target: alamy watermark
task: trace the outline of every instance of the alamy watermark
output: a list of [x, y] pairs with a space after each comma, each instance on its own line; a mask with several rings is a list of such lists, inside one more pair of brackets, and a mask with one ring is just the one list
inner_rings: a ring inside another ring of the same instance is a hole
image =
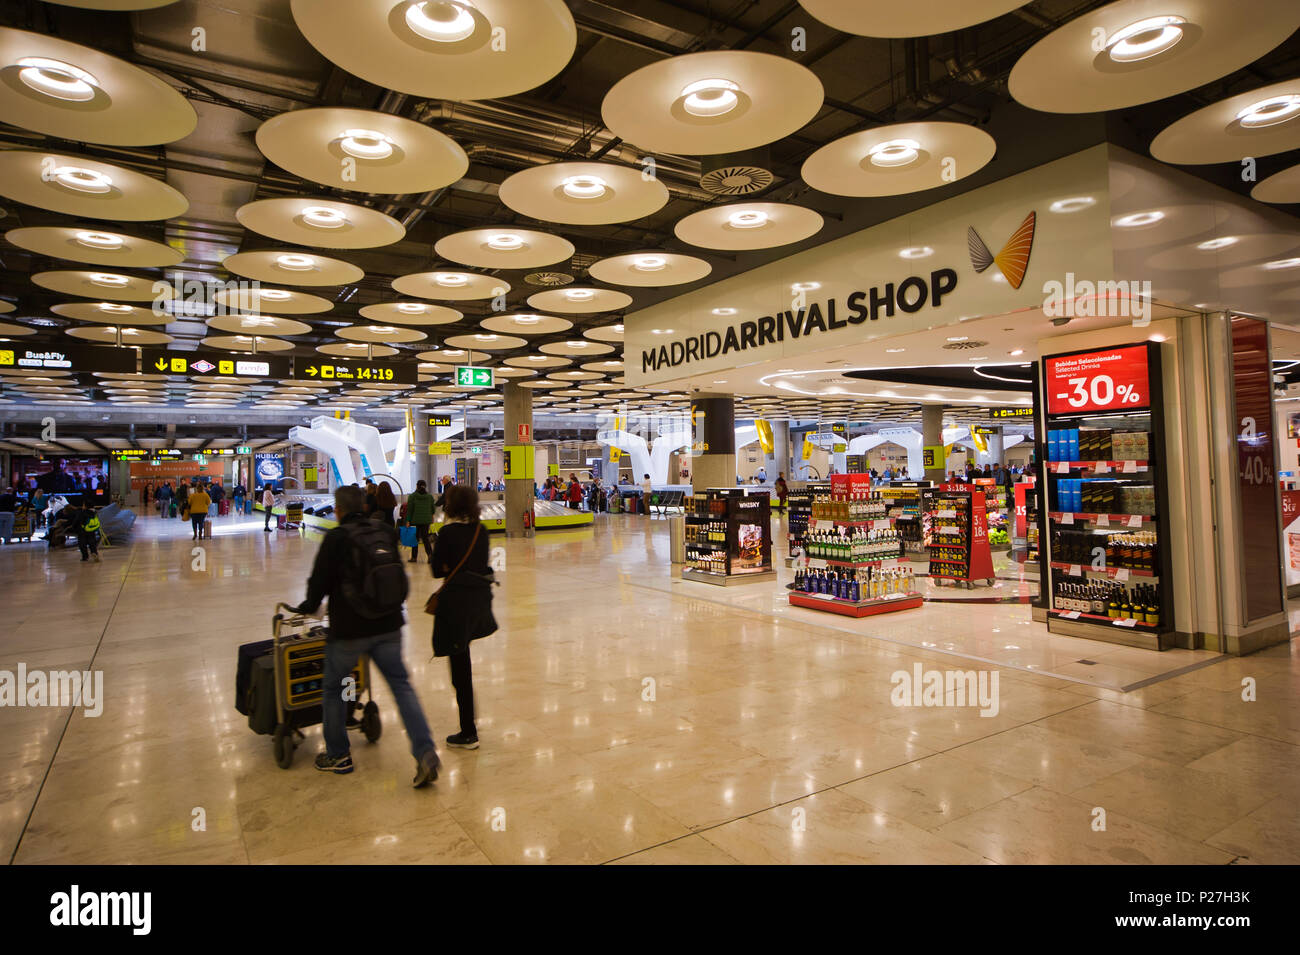
[[1000, 710], [999, 683], [999, 671], [947, 670], [924, 670], [921, 663], [915, 663], [911, 671], [899, 670], [891, 674], [890, 681], [893, 686], [890, 696], [891, 704], [897, 707], [915, 706], [920, 707], [979, 707], [981, 717], [995, 717]]
[[1044, 314], [1047, 318], [1068, 320], [1078, 317], [1117, 317], [1132, 318], [1134, 326], [1142, 327], [1151, 323], [1151, 281], [1125, 280], [1092, 281], [1087, 279], [1077, 280], [1073, 272], [1066, 272], [1065, 281], [1049, 280], [1042, 285]]
[[99, 717], [103, 711], [103, 671], [28, 670], [25, 663], [20, 663], [16, 671], [0, 670], [0, 707], [83, 707], [85, 717]]

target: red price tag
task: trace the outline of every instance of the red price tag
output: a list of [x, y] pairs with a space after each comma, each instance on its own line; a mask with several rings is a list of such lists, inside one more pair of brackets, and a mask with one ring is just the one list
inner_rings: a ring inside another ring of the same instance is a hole
[[1145, 344], [1070, 355], [1049, 357], [1044, 360], [1045, 380], [1049, 414], [1058, 415], [1097, 411], [1145, 409], [1150, 406], [1148, 352]]

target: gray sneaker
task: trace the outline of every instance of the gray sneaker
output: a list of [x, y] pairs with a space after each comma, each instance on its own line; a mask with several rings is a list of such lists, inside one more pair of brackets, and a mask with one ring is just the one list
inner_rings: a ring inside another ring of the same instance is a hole
[[430, 749], [417, 760], [417, 771], [413, 781], [413, 788], [422, 788], [436, 781], [440, 765], [440, 761], [435, 750]]

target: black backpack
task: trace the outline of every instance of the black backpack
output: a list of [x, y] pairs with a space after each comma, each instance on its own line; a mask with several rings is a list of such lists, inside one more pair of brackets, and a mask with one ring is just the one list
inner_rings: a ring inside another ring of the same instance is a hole
[[409, 586], [396, 535], [391, 526], [370, 521], [355, 521], [341, 525], [348, 535], [352, 553], [352, 562], [342, 581], [343, 594], [353, 609], [362, 617], [376, 619], [401, 610], [409, 591]]

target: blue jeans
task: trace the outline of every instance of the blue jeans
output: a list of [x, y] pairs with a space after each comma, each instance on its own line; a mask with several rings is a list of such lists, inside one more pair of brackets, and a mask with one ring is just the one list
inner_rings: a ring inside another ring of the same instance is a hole
[[402, 657], [402, 644], [400, 630], [373, 636], [351, 639], [332, 639], [327, 641], [323, 681], [323, 733], [328, 755], [337, 759], [350, 753], [346, 724], [347, 701], [343, 697], [342, 681], [348, 676], [362, 654], [366, 654], [383, 675], [395, 699], [410, 742], [412, 755], [418, 760], [427, 752], [435, 750], [434, 742], [419, 700], [410, 682]]

